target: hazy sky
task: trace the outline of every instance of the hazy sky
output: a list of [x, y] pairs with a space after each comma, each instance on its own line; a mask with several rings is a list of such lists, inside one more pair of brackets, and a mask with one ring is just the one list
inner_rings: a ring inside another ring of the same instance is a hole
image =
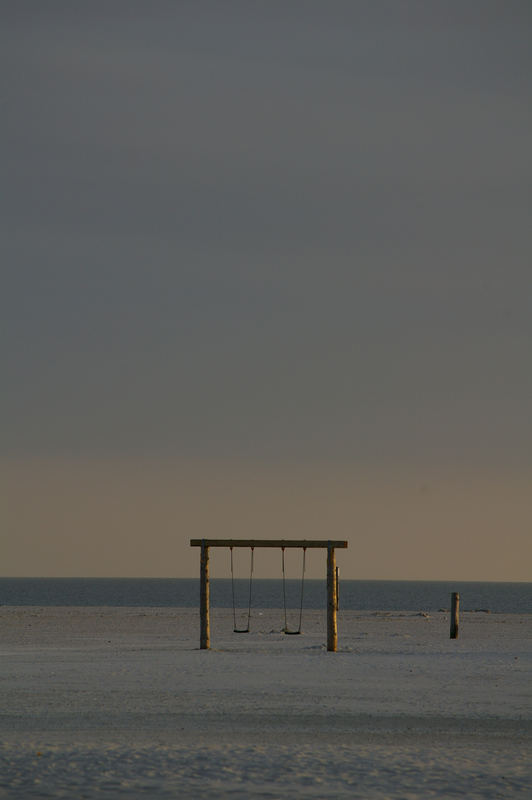
[[[532, 224], [532, 8], [528, 0], [263, 2], [18, 2], [1, 3], [2, 162], [1, 257], [2, 382], [1, 405], [2, 575], [194, 575], [198, 553], [187, 546], [191, 536], [348, 538], [351, 549], [338, 555], [344, 577], [532, 580]], [[273, 576], [278, 566], [266, 552], [257, 573]], [[221, 553], [216, 574], [227, 573]]]

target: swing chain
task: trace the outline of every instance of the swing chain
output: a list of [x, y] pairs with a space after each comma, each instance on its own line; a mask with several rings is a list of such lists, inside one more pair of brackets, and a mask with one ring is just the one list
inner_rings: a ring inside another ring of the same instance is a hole
[[231, 574], [231, 579], [232, 597], [234, 632], [243, 633], [248, 633], [250, 630], [251, 608], [252, 598], [252, 584], [254, 565], [254, 546], [251, 546], [250, 563], [249, 592], [248, 605], [247, 624], [246, 628], [240, 629], [237, 627], [234, 577], [233, 549], [231, 545], [230, 550]]
[[306, 563], [306, 552], [307, 548], [303, 546], [303, 553], [300, 596], [299, 623], [297, 630], [289, 630], [288, 626], [287, 617], [286, 588], [285, 555], [285, 547], [282, 545], [282, 575], [283, 595], [284, 617], [284, 634], [300, 634], [302, 630], [302, 618], [304, 594], [304, 583]]

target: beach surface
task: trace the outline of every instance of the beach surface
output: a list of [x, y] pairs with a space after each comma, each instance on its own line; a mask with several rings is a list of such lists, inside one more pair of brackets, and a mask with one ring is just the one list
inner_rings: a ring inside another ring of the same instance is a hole
[[[471, 612], [462, 614], [459, 639], [449, 640], [449, 613], [340, 611], [338, 653], [326, 652], [325, 612], [306, 612], [301, 636], [284, 636], [282, 610], [254, 611], [250, 634], [234, 634], [231, 610], [212, 609], [210, 651], [199, 651], [199, 616], [196, 609], [154, 608], [0, 607], [0, 798], [52, 797], [85, 798], [139, 797], [324, 798], [530, 798], [532, 773], [532, 615], [508, 615]], [[288, 625], [297, 625], [297, 612], [292, 612]]]

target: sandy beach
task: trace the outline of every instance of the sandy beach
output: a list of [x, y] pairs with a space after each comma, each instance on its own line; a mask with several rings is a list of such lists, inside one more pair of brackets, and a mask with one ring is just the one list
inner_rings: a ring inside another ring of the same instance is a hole
[[284, 636], [281, 610], [255, 611], [251, 634], [232, 634], [232, 612], [215, 608], [212, 613], [212, 650], [200, 652], [198, 610], [162, 608], [0, 607], [0, 797], [168, 797], [451, 798], [528, 798], [532, 781], [532, 615], [462, 614], [459, 640], [450, 641], [448, 613], [343, 611], [339, 616], [339, 652], [325, 652], [325, 613], [307, 612], [302, 636]]

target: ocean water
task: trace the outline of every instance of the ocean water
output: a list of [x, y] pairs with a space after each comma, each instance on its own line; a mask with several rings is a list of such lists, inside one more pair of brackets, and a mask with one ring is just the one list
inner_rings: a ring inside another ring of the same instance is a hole
[[[87, 578], [0, 578], [0, 605], [63, 606], [194, 607], [199, 605], [199, 579]], [[461, 611], [483, 610], [495, 613], [532, 613], [532, 583], [396, 581], [371, 581], [341, 580], [339, 588], [340, 608], [349, 610], [412, 611], [436, 611], [449, 608], [451, 592], [459, 591]], [[255, 579], [252, 588], [252, 608], [283, 608], [283, 581], [276, 579]], [[306, 580], [304, 585], [303, 604], [306, 609], [326, 608], [326, 585], [324, 580]], [[211, 607], [232, 608], [231, 579], [212, 579], [211, 584]], [[299, 608], [301, 597], [301, 583], [297, 580], [286, 580], [287, 608]], [[235, 580], [235, 605], [240, 608], [248, 606], [249, 586], [248, 580]]]

